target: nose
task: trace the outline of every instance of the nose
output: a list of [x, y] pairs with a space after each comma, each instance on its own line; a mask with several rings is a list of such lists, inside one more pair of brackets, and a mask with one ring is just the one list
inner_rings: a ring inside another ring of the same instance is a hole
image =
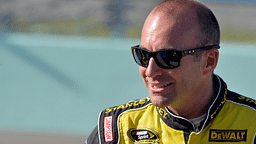
[[146, 76], [149, 77], [154, 77], [162, 74], [162, 70], [156, 63], [153, 57], [151, 57], [149, 61], [148, 68], [147, 66], [146, 72]]

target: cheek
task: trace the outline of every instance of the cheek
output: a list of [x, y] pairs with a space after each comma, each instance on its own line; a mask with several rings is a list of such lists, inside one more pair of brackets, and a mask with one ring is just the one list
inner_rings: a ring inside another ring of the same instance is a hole
[[[192, 57], [189, 59], [185, 57], [185, 58], [181, 59], [184, 60], [184, 61], [181, 62], [180, 68], [179, 66], [177, 70], [175, 73], [174, 77], [175, 77], [177, 81], [181, 82], [181, 84], [183, 87], [187, 87], [188, 85], [193, 86], [193, 85], [196, 81], [196, 79], [197, 81], [199, 77], [200, 79], [200, 67], [198, 63], [199, 62], [193, 62], [193, 57]], [[186, 62], [185, 60], [187, 60]]]
[[194, 57], [192, 56], [186, 56], [188, 57], [184, 57], [181, 61], [181, 65], [180, 68], [182, 69], [182, 73], [183, 75], [192, 76], [192, 77], [196, 75], [200, 74], [200, 64], [202, 64], [198, 61], [194, 61]]
[[200, 67], [197, 65], [193, 63], [190, 64], [192, 65], [187, 65], [186, 69], [183, 71], [181, 73], [182, 77], [181, 75], [184, 84], [186, 84], [186, 87], [192, 87], [197, 86], [198, 82], [199, 80], [200, 82]]
[[145, 78], [146, 76], [146, 68], [144, 67], [139, 66], [139, 71], [141, 75], [142, 78]]
[[146, 85], [146, 68], [144, 67], [139, 66], [139, 71], [141, 75], [143, 81]]
[[201, 74], [200, 63], [198, 62], [194, 63], [193, 64], [195, 65], [191, 65], [187, 71], [189, 71], [188, 75], [190, 78], [191, 79], [198, 79], [199, 78]]

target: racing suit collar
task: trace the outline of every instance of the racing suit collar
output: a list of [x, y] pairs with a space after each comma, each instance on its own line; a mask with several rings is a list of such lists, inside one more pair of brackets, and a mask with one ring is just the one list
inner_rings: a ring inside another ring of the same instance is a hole
[[[219, 112], [223, 106], [226, 100], [227, 90], [227, 86], [225, 82], [217, 75], [214, 74], [213, 77], [213, 82], [215, 86], [218, 86], [218, 93], [214, 101], [210, 107], [207, 113], [207, 115], [204, 121], [203, 120], [198, 128], [199, 130], [199, 134], [205, 126], [206, 127], [216, 116]], [[195, 127], [188, 119], [178, 116], [174, 114], [165, 107], [165, 108], [156, 107], [156, 109], [159, 115], [164, 122], [170, 127], [178, 130], [191, 131], [195, 131]]]

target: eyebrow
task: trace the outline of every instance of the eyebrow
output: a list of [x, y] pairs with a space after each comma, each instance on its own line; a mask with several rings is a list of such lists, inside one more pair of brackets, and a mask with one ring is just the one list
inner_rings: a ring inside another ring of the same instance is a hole
[[[159, 48], [161, 49], [156, 51], [165, 51], [172, 50], [176, 51], [180, 51], [182, 50], [178, 50], [172, 47], [167, 48], [169, 47], [162, 47], [164, 48]], [[146, 47], [139, 45], [138, 44], [139, 48], [140, 48], [144, 49], [148, 51], [149, 51]]]

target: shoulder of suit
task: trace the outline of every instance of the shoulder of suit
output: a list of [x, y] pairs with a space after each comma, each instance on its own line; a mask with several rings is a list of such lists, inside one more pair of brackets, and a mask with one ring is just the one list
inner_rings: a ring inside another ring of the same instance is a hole
[[240, 105], [247, 107], [254, 110], [256, 113], [256, 100], [253, 99], [239, 94], [231, 91], [228, 91], [227, 101]]
[[126, 111], [138, 109], [142, 108], [148, 105], [152, 104], [149, 97], [146, 98], [132, 101], [131, 101], [125, 104], [119, 105], [120, 106], [116, 106], [109, 108], [108, 108], [102, 111], [102, 113], [103, 113], [110, 115], [114, 115], [112, 114], [116, 115], [120, 114]]

